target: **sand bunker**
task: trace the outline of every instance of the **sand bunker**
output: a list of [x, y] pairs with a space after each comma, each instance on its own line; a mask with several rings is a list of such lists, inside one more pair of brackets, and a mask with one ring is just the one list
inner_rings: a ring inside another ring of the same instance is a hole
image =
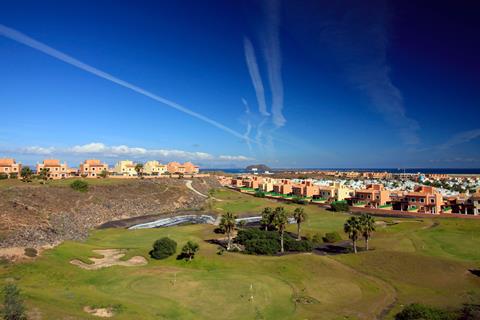
[[88, 313], [94, 316], [101, 317], [111, 317], [115, 314], [114, 313], [112, 308], [94, 308], [89, 306], [85, 306], [83, 310]]
[[140, 256], [135, 256], [128, 260], [124, 261], [120, 260], [125, 254], [125, 250], [117, 249], [106, 249], [102, 250], [93, 250], [93, 252], [99, 255], [103, 255], [103, 258], [89, 258], [94, 264], [88, 264], [76, 259], [69, 262], [72, 264], [78, 266], [84, 269], [90, 270], [94, 270], [98, 269], [112, 266], [116, 265], [125, 266], [135, 266], [146, 265], [147, 261], [144, 257]]

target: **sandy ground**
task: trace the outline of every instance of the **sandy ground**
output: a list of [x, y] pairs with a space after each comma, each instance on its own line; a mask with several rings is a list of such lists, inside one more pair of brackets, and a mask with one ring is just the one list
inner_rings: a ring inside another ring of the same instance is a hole
[[89, 270], [94, 270], [98, 269], [112, 266], [116, 265], [125, 266], [135, 266], [146, 265], [147, 261], [144, 257], [140, 256], [135, 256], [130, 259], [126, 261], [119, 260], [126, 254], [120, 249], [107, 249], [103, 250], [93, 250], [93, 252], [99, 255], [103, 255], [103, 258], [89, 258], [94, 264], [88, 264], [76, 259], [69, 262], [84, 269]]
[[85, 306], [83, 310], [88, 313], [94, 316], [101, 317], [112, 317], [114, 314], [112, 309], [110, 308], [93, 308], [89, 306]]
[[[28, 259], [34, 259], [31, 257], [29, 257], [25, 255], [25, 251], [26, 247], [10, 247], [6, 248], [0, 248], [0, 257], [8, 260], [13, 262]], [[41, 255], [42, 252], [48, 249], [50, 249], [56, 246], [58, 244], [53, 244], [34, 248], [37, 250], [37, 256]]]

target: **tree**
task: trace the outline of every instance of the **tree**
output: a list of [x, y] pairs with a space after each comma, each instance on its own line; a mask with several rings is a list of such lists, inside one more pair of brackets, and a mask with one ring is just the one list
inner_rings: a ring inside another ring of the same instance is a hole
[[15, 284], [7, 284], [4, 289], [4, 301], [3, 320], [26, 320], [27, 318], [25, 314], [25, 308], [23, 304], [23, 300], [20, 296], [20, 291]]
[[343, 200], [341, 201], [335, 201], [331, 203], [331, 208], [333, 211], [340, 212], [347, 212], [349, 211], [349, 207], [347, 202]]
[[137, 176], [140, 177], [143, 175], [143, 164], [139, 163], [135, 165], [135, 171], [137, 172]]
[[273, 225], [278, 228], [280, 235], [280, 241], [281, 251], [283, 254], [284, 250], [284, 233], [286, 226], [288, 222], [288, 215], [284, 208], [282, 207], [278, 207], [274, 210]]
[[48, 176], [50, 169], [48, 168], [41, 168], [38, 174], [38, 177], [43, 180], [45, 181], [48, 180]]
[[368, 252], [369, 248], [369, 238], [370, 240], [372, 234], [375, 229], [375, 221], [373, 217], [371, 215], [367, 214], [362, 214], [359, 220], [361, 228], [361, 232], [365, 240], [366, 249]]
[[307, 218], [307, 214], [305, 213], [303, 208], [297, 208], [294, 210], [293, 217], [295, 218], [297, 225], [297, 240], [301, 240], [301, 223], [303, 223]]
[[221, 218], [220, 227], [224, 230], [228, 237], [227, 250], [231, 250], [231, 239], [232, 241], [231, 235], [234, 229], [235, 229], [236, 221], [236, 216], [229, 212], [223, 214]]
[[106, 178], [108, 176], [108, 172], [106, 170], [102, 170], [100, 174], [98, 176], [102, 178]]
[[21, 171], [21, 173], [22, 181], [27, 182], [31, 182], [31, 178], [33, 174], [32, 170], [28, 167], [23, 167]]
[[356, 246], [358, 238], [361, 232], [361, 228], [359, 219], [358, 218], [353, 216], [354, 217], [351, 217], [345, 222], [344, 227], [344, 231], [352, 241], [353, 246], [354, 250], [354, 253], [357, 253], [357, 246]]
[[261, 226], [265, 228], [265, 230], [268, 230], [269, 227], [272, 226], [274, 214], [273, 209], [269, 207], [267, 207], [263, 209], [262, 213], [262, 217], [260, 222]]
[[194, 257], [196, 253], [197, 253], [199, 249], [199, 245], [195, 242], [191, 241], [189, 241], [183, 246], [182, 251], [182, 256], [186, 258], [189, 261], [191, 261]]
[[167, 237], [164, 237], [154, 242], [153, 246], [153, 250], [151, 251], [150, 252], [151, 257], [155, 259], [164, 259], [172, 255], [176, 252], [177, 244], [175, 241]]

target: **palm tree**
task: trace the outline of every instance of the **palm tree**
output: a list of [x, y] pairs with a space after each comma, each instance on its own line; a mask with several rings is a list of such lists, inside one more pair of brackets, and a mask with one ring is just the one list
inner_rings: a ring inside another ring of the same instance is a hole
[[278, 229], [280, 233], [281, 247], [281, 251], [283, 254], [284, 250], [284, 233], [286, 226], [288, 222], [288, 215], [286, 211], [285, 211], [283, 207], [277, 207], [274, 212], [273, 223]]
[[361, 228], [361, 232], [365, 240], [366, 249], [368, 252], [369, 248], [369, 240], [371, 237], [374, 230], [375, 232], [375, 220], [371, 215], [367, 214], [362, 214], [359, 220]]
[[361, 227], [360, 222], [358, 218], [353, 216], [354, 217], [351, 217], [345, 222], [344, 227], [344, 232], [348, 234], [349, 239], [353, 240], [352, 241], [353, 246], [354, 250], [354, 253], [357, 253], [357, 248], [356, 243], [361, 232]]
[[236, 216], [229, 212], [228, 212], [224, 214], [223, 214], [221, 219], [220, 226], [225, 232], [227, 235], [228, 239], [227, 250], [231, 250], [231, 234], [233, 231], [235, 227], [236, 223]]
[[300, 234], [301, 228], [301, 223], [303, 223], [307, 218], [307, 214], [305, 213], [303, 208], [297, 208], [294, 210], [293, 217], [295, 218], [297, 225], [297, 240], [301, 240], [301, 232]]
[[23, 167], [21, 171], [21, 173], [22, 181], [27, 182], [31, 182], [32, 170], [28, 167]]
[[182, 249], [182, 255], [190, 261], [192, 260], [196, 253], [199, 249], [199, 245], [195, 242], [191, 241], [188, 241], [184, 246]]
[[143, 164], [139, 163], [135, 165], [135, 171], [137, 172], [137, 176], [140, 177], [142, 176], [143, 172]]
[[263, 209], [262, 213], [262, 217], [260, 223], [265, 229], [265, 231], [267, 231], [269, 226], [271, 226], [273, 221], [274, 212], [273, 212], [272, 208], [268, 207], [267, 207]]
[[48, 174], [50, 170], [49, 168], [41, 168], [39, 174], [39, 178], [45, 181], [48, 179]]

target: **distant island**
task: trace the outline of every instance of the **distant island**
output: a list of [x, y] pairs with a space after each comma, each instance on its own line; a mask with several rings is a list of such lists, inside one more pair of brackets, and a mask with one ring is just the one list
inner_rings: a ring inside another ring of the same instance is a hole
[[256, 165], [251, 165], [247, 166], [245, 170], [249, 171], [253, 171], [262, 172], [271, 171], [271, 169], [267, 166], [263, 164], [258, 164]]

